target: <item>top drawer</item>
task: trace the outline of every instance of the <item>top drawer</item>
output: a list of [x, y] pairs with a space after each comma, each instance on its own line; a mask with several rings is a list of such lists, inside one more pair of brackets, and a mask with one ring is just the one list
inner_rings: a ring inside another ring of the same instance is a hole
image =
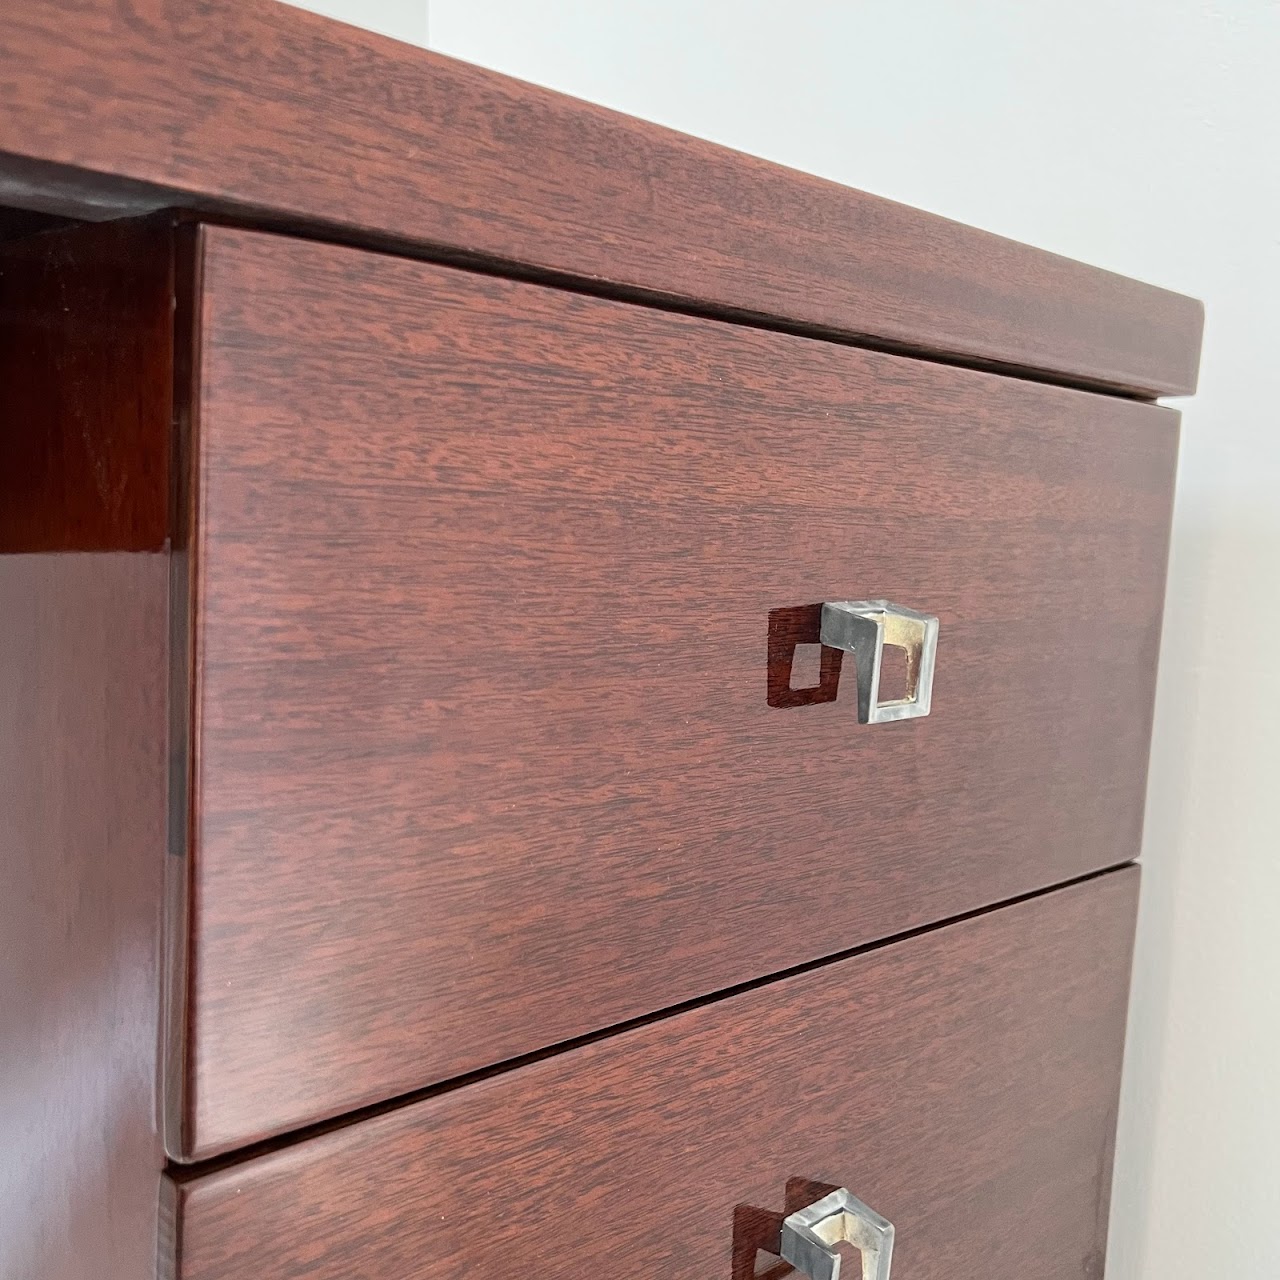
[[[1164, 409], [674, 314], [367, 253], [237, 231], [205, 229], [195, 331], [190, 926], [175, 1156], [200, 1157], [831, 953], [1132, 858], [1138, 849], [1176, 443], [1176, 414]], [[850, 661], [833, 702], [786, 695], [790, 645], [814, 640], [820, 601], [883, 596], [941, 619], [930, 717], [860, 726]]]

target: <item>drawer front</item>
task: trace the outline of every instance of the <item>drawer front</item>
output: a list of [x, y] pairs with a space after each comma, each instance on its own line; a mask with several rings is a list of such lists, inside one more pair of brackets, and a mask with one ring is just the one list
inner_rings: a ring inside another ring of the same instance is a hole
[[[179, 1157], [210, 1154], [1134, 857], [1138, 851], [1176, 442], [1176, 415], [1168, 410], [328, 246], [213, 228], [204, 232], [198, 347], [189, 1009]], [[891, 724], [859, 725], [851, 661], [831, 702], [785, 696], [791, 640], [815, 641], [819, 602], [881, 596], [941, 619], [931, 715]]]
[[752, 1239], [744, 1206], [780, 1211], [788, 1178], [799, 1177], [844, 1186], [894, 1224], [893, 1273], [916, 1280], [979, 1276], [984, 1280], [1074, 1280], [1101, 1275], [1137, 872], [1128, 868], [681, 1013], [169, 1188], [174, 1274], [181, 1280], [348, 1280], [353, 1275], [425, 1280], [487, 1275], [748, 1280]]

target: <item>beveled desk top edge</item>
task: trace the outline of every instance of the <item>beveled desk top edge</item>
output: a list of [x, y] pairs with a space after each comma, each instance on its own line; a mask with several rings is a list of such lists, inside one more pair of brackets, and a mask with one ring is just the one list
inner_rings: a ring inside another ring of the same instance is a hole
[[119, 0], [83, 0], [72, 23], [59, 0], [25, 0], [0, 22], [0, 80], [6, 85], [6, 110], [0, 118], [0, 203], [91, 219], [175, 205], [241, 221], [489, 268], [750, 322], [777, 323], [845, 340], [1145, 398], [1194, 391], [1203, 321], [1199, 302], [268, 0], [182, 0], [142, 7]]

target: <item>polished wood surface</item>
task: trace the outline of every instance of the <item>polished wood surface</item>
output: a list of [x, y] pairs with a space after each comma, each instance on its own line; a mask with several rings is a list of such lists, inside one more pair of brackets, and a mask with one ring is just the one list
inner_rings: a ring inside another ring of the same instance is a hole
[[0, 246], [0, 800], [0, 1273], [11, 1280], [149, 1280], [154, 1275], [158, 1202], [163, 1155], [157, 1120], [161, 902], [166, 840], [168, 573], [164, 530], [152, 522], [167, 500], [168, 338], [169, 295], [163, 234], [134, 229], [83, 229]]
[[161, 550], [168, 536], [173, 272], [170, 229], [162, 219], [81, 226], [0, 245], [0, 552]]
[[777, 1210], [794, 1175], [846, 1186], [895, 1224], [894, 1272], [913, 1279], [1100, 1280], [1138, 871], [1130, 868], [634, 1029], [171, 1187], [168, 1273], [179, 1280], [347, 1280], [354, 1275], [434, 1280], [464, 1276], [728, 1279], [743, 1205]]
[[[205, 233], [200, 384], [190, 1037], [181, 1157], [202, 1157], [786, 968], [1134, 858], [1139, 848], [1178, 418], [1165, 409], [651, 310], [345, 249], [214, 228]], [[835, 702], [770, 706], [771, 614], [824, 600], [882, 595], [942, 619], [932, 716], [873, 728], [856, 724], [852, 663]]]
[[294, 9], [270, 0], [187, 0], [142, 5], [121, 0], [79, 0], [71, 18], [64, 0], [25, 0], [0, 21], [0, 78], [6, 97], [0, 120], [0, 202], [101, 216], [103, 204], [129, 210], [175, 204], [436, 254], [518, 266], [604, 289], [742, 316], [766, 317], [867, 341], [1153, 395], [1194, 389], [1202, 308], [1184, 298]]

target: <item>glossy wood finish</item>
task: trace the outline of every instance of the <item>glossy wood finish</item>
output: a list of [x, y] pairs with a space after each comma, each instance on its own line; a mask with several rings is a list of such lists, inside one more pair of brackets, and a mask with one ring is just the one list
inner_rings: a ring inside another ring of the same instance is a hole
[[373, 243], [397, 243], [424, 252], [513, 264], [602, 288], [739, 315], [767, 317], [856, 338], [1148, 394], [1190, 392], [1196, 375], [1202, 309], [1187, 299], [265, 0], [200, 0], [142, 5], [121, 0], [78, 0], [71, 20], [65, 0], [26, 0], [0, 24], [0, 82], [6, 87], [0, 148], [0, 199], [99, 217], [104, 204], [130, 210], [172, 204], [315, 228]]
[[0, 247], [0, 387], [4, 416], [0, 429], [0, 551], [153, 551], [165, 548], [169, 530], [173, 322], [172, 232], [159, 219], [86, 226], [46, 233]]
[[[171, 1139], [175, 1155], [204, 1156], [798, 964], [1136, 857], [1139, 845], [1176, 443], [1176, 415], [1168, 410], [650, 310], [354, 251], [216, 228], [205, 233], [200, 394], [191, 1008], [185, 1130]], [[932, 716], [876, 728], [857, 725], [850, 663], [838, 701], [788, 708], [769, 706], [770, 612], [826, 599], [882, 595], [942, 618]]]
[[894, 1272], [913, 1279], [1100, 1280], [1138, 871], [1130, 868], [659, 1021], [171, 1187], [170, 1274], [181, 1280], [344, 1280], [356, 1275], [436, 1280], [461, 1276], [728, 1278], [741, 1205], [781, 1208], [786, 1183], [794, 1174], [846, 1186], [895, 1223]]
[[156, 1058], [159, 1011], [161, 902], [166, 840], [168, 576], [165, 529], [152, 521], [166, 506], [170, 298], [164, 230], [88, 228], [0, 246], [0, 759], [0, 1275], [15, 1280], [147, 1280], [154, 1275], [158, 1201], [163, 1155], [157, 1120]]

